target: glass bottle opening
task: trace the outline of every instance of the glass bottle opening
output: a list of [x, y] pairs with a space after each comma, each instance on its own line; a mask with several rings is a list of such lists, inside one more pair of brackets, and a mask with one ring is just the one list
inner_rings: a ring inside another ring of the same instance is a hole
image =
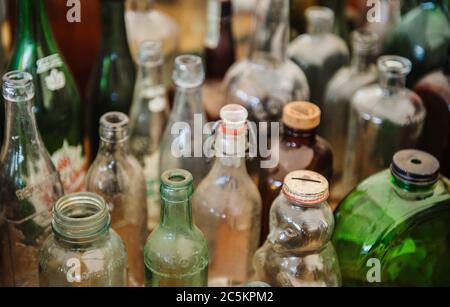
[[102, 140], [106, 142], [113, 143], [122, 142], [128, 139], [128, 125], [129, 121], [128, 116], [123, 113], [119, 112], [110, 112], [103, 115], [100, 120], [100, 136]]
[[162, 199], [167, 202], [172, 203], [179, 203], [188, 201], [192, 195], [193, 191], [193, 177], [191, 173], [185, 170], [179, 169], [172, 169], [164, 172], [161, 176], [161, 188], [160, 190]]
[[11, 71], [7, 73], [3, 76], [3, 96], [5, 100], [10, 101], [17, 102], [30, 100], [34, 97], [34, 93], [33, 78], [31, 74], [23, 71], [19, 71]]
[[182, 55], [177, 57], [175, 61], [175, 65], [172, 77], [176, 85], [182, 88], [195, 88], [201, 86], [205, 78], [205, 74], [202, 62], [202, 60], [199, 56], [191, 55]]
[[156, 66], [161, 65], [163, 61], [162, 50], [162, 44], [160, 41], [156, 41], [146, 40], [141, 43], [139, 47], [138, 56], [138, 61], [139, 65], [148, 67], [152, 67]]
[[405, 77], [411, 72], [412, 66], [411, 61], [403, 57], [397, 56], [393, 56], [389, 55], [387, 56], [383, 56], [378, 59], [377, 63], [379, 71], [383, 74], [389, 77]]
[[56, 235], [66, 241], [74, 243], [85, 242], [90, 242], [95, 240], [109, 230], [111, 221], [109, 212], [106, 204], [103, 198], [93, 193], [84, 192], [86, 193], [80, 193], [67, 195], [59, 199], [56, 203], [53, 209], [53, 217], [52, 226]]

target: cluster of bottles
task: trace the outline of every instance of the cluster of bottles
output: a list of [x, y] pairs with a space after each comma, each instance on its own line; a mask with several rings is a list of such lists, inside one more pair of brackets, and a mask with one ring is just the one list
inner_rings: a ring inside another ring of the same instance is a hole
[[[290, 13], [299, 1], [279, 0], [259, 0], [254, 10], [254, 25], [247, 58], [236, 62], [232, 25], [233, 0], [208, 0], [208, 22], [203, 59], [195, 55], [176, 55], [179, 34], [176, 22], [152, 9], [152, 1], [128, 1], [130, 8], [125, 11], [125, 0], [102, 0], [102, 46], [89, 83], [87, 103], [83, 104], [72, 76], [52, 36], [44, 0], [19, 0], [17, 38], [8, 72], [3, 77], [4, 129], [0, 158], [0, 286], [241, 286], [253, 281], [283, 287], [361, 285], [450, 285], [450, 190], [450, 106], [450, 6], [448, 0], [422, 0], [402, 16], [400, 0], [381, 0], [390, 17], [377, 29], [371, 24], [349, 35], [341, 17], [345, 0], [311, 6], [304, 11], [307, 31], [290, 41]], [[129, 30], [141, 24], [166, 25], [164, 33]], [[269, 158], [279, 162], [274, 167], [261, 167]], [[273, 123], [281, 123], [281, 133], [270, 130]], [[269, 149], [269, 157], [260, 153], [265, 144]], [[253, 145], [257, 156], [248, 157]]]

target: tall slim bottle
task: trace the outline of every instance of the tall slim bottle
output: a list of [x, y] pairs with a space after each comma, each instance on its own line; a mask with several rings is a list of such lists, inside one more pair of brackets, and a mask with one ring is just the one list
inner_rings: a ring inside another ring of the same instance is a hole
[[145, 285], [149, 287], [206, 287], [208, 279], [208, 249], [207, 242], [202, 233], [194, 224], [192, 220], [192, 207], [193, 179], [191, 174], [187, 171], [178, 169], [165, 171], [161, 177], [161, 216], [160, 225], [150, 234], [145, 245], [144, 259], [145, 267]]
[[[61, 55], [53, 36], [47, 14], [44, 0], [17, 0], [17, 35], [12, 57], [9, 66], [9, 70], [17, 70], [26, 71], [32, 74], [35, 91], [34, 110], [43, 140], [55, 166], [60, 174], [66, 192], [75, 192], [83, 189], [87, 165], [83, 148], [82, 112], [80, 95], [70, 71]], [[4, 108], [0, 108], [1, 117]]]
[[208, 21], [204, 52], [205, 68], [205, 81], [203, 87], [204, 106], [208, 119], [215, 121], [220, 118], [220, 110], [225, 104], [225, 90], [223, 86], [223, 79], [227, 71], [235, 63], [235, 46], [233, 37], [232, 24], [233, 7], [231, 0], [208, 0]]
[[101, 4], [102, 24], [102, 40], [99, 54], [95, 65], [90, 77], [87, 96], [86, 116], [86, 127], [90, 143], [89, 152], [89, 157], [92, 162], [98, 152], [99, 136], [99, 121], [101, 116], [107, 112], [116, 111], [128, 113], [132, 102], [136, 74], [135, 67], [129, 48], [125, 24], [124, 9], [124, 0], [102, 0]]
[[101, 141], [99, 151], [87, 175], [87, 190], [103, 197], [111, 211], [112, 227], [124, 241], [128, 256], [129, 269], [128, 280], [130, 286], [136, 286], [143, 285], [144, 279], [144, 269], [142, 260], [143, 254], [143, 246], [148, 233], [147, 228], [147, 210], [145, 178], [141, 167], [136, 159], [132, 154], [129, 147], [128, 117], [124, 114], [119, 112], [111, 112], [102, 116], [100, 120], [100, 135]]
[[227, 105], [221, 109], [221, 116], [222, 120], [218, 129], [218, 133], [215, 144], [215, 162], [209, 174], [200, 184], [193, 197], [193, 210], [194, 220], [196, 224], [204, 234], [208, 242], [210, 259], [209, 274], [209, 286], [242, 286], [250, 279], [252, 270], [251, 259], [257, 248], [261, 225], [261, 197], [256, 186], [247, 172], [245, 160], [245, 153], [247, 142], [247, 118], [248, 114], [245, 108], [239, 105]]
[[325, 88], [327, 84], [336, 72], [339, 69], [348, 63], [349, 59], [349, 52], [346, 43], [339, 37], [332, 33], [334, 18], [334, 12], [330, 9], [326, 7], [315, 6], [307, 9], [305, 13], [308, 21], [308, 32], [298, 37], [289, 45], [288, 52], [289, 58], [293, 60], [305, 73], [308, 81], [311, 93], [311, 97], [310, 101], [316, 104], [323, 110], [323, 104]]
[[159, 175], [157, 170], [159, 162], [159, 152], [162, 136], [168, 120], [169, 110], [166, 88], [163, 82], [163, 63], [162, 46], [160, 42], [154, 41], [145, 41], [139, 46], [138, 59], [139, 67], [130, 115], [130, 147], [133, 154], [138, 160], [143, 168], [147, 186], [148, 224], [150, 230], [154, 229], [159, 222], [160, 207], [159, 194]]
[[6, 110], [5, 131], [0, 159], [0, 229], [0, 286], [38, 286], [38, 252], [44, 241], [51, 231], [51, 211], [56, 200], [63, 195], [64, 191], [59, 175], [45, 147], [37, 127], [35, 116], [33, 112], [34, 87], [31, 74], [14, 70], [3, 77], [3, 96]]
[[392, 157], [396, 151], [417, 146], [422, 132], [426, 114], [426, 110], [420, 97], [405, 87], [406, 78], [411, 69], [411, 62], [406, 58], [395, 56], [383, 56], [378, 59], [378, 69], [379, 77], [378, 84], [370, 85], [357, 91], [351, 101], [349, 126], [348, 127], [348, 139], [346, 149], [342, 190], [345, 195], [363, 179], [389, 166]]
[[201, 87], [205, 77], [201, 57], [190, 55], [183, 55], [176, 58], [173, 76], [173, 80], [176, 86], [174, 106], [164, 133], [160, 149], [160, 158], [159, 171], [161, 175], [167, 170], [177, 168], [187, 169], [193, 175], [194, 187], [205, 177], [209, 170], [210, 164], [203, 151], [203, 125], [206, 124], [206, 117], [203, 108]]

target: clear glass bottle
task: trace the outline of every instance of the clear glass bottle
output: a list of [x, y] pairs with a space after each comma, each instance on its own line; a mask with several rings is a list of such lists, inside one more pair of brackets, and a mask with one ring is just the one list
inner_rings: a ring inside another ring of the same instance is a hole
[[270, 223], [270, 233], [265, 243], [254, 256], [255, 280], [265, 282], [274, 287], [335, 287], [341, 285], [341, 276], [336, 252], [330, 240], [334, 229], [334, 220], [333, 213], [327, 202], [328, 194], [328, 182], [323, 176], [311, 171], [296, 171], [287, 175], [284, 181], [282, 192], [272, 205]]
[[414, 86], [418, 79], [430, 72], [441, 67], [446, 60], [446, 52], [450, 42], [450, 6], [447, 0], [420, 0], [416, 7], [405, 14], [395, 28], [387, 35], [383, 50], [383, 54], [394, 54], [408, 58], [412, 63], [412, 73], [408, 76], [407, 85], [410, 87]]
[[362, 180], [371, 175], [389, 166], [392, 157], [396, 151], [407, 148], [413, 148], [417, 145], [422, 132], [426, 113], [422, 100], [413, 92], [405, 88], [406, 78], [411, 69], [411, 63], [408, 59], [396, 56], [383, 56], [378, 59], [378, 69], [379, 79], [378, 84], [371, 85], [357, 91], [351, 101], [350, 114], [342, 187], [342, 193], [346, 194]]
[[248, 110], [250, 120], [256, 122], [280, 122], [284, 105], [290, 101], [309, 99], [309, 88], [304, 72], [287, 58], [287, 48], [289, 36], [289, 0], [259, 0], [256, 6], [254, 32], [248, 58], [233, 65], [227, 73], [225, 78], [226, 100], [228, 104], [240, 104]]
[[[80, 94], [72, 74], [63, 57], [58, 47], [52, 31], [47, 12], [45, 0], [16, 0], [17, 18], [16, 38], [8, 70], [15, 70], [26, 71], [33, 75], [34, 89], [35, 93], [33, 110], [35, 113], [41, 136], [55, 166], [59, 173], [66, 192], [77, 192], [84, 189], [85, 176], [87, 171], [87, 160], [83, 145], [82, 106]], [[4, 118], [3, 107], [0, 107], [0, 118]], [[2, 136], [3, 122], [0, 122], [0, 139]]]
[[127, 256], [124, 243], [114, 230], [110, 229], [111, 219], [107, 205], [104, 199], [94, 193], [86, 193], [70, 194], [59, 199], [54, 206], [52, 224], [53, 233], [48, 237], [39, 252], [39, 286], [44, 287], [125, 287], [127, 280]]
[[128, 278], [130, 286], [144, 285], [143, 247], [148, 234], [147, 225], [147, 197], [144, 173], [139, 163], [131, 153], [128, 140], [128, 118], [125, 114], [118, 112], [110, 112], [102, 116], [100, 120], [100, 135], [101, 141], [98, 154], [90, 168], [87, 177], [87, 190], [102, 196], [105, 200], [111, 213], [112, 221], [112, 227], [124, 241], [128, 255], [129, 271]]
[[235, 63], [235, 48], [232, 27], [232, 22], [233, 8], [231, 0], [208, 0], [208, 16], [207, 35], [205, 39], [204, 57], [205, 63], [205, 81], [202, 88], [203, 89], [204, 105], [208, 119], [216, 122], [220, 117], [220, 110], [226, 104], [223, 83], [223, 79], [227, 71]]
[[125, 0], [101, 0], [101, 28], [102, 33], [100, 50], [95, 64], [90, 76], [87, 93], [87, 101], [85, 117], [86, 128], [90, 143], [89, 152], [90, 160], [93, 161], [98, 151], [98, 146], [100, 142], [99, 134], [99, 121], [102, 115], [108, 112], [116, 111], [128, 113], [132, 102], [135, 83], [136, 71], [134, 62], [129, 49], [124, 13], [125, 9]]
[[289, 44], [288, 53], [289, 57], [305, 72], [309, 85], [311, 94], [310, 101], [316, 104], [323, 110], [323, 104], [325, 88], [329, 81], [337, 71], [339, 69], [348, 63], [349, 59], [349, 52], [346, 43], [340, 38], [332, 33], [334, 18], [334, 14], [332, 10], [326, 7], [315, 6], [307, 9], [305, 13], [308, 21], [308, 33], [301, 35]]
[[154, 41], [145, 41], [140, 45], [138, 57], [139, 67], [133, 100], [130, 113], [130, 147], [133, 154], [138, 160], [143, 168], [147, 186], [148, 224], [150, 230], [154, 229], [159, 222], [160, 207], [159, 196], [159, 175], [157, 170], [159, 162], [159, 150], [162, 136], [168, 120], [169, 114], [169, 106], [166, 89], [162, 79], [163, 60], [162, 56], [161, 43]]
[[167, 170], [172, 169], [186, 169], [193, 175], [194, 181], [194, 187], [197, 187], [199, 182], [206, 176], [210, 168], [210, 164], [203, 151], [203, 125], [207, 123], [205, 114], [203, 109], [202, 92], [201, 87], [205, 77], [202, 61], [200, 57], [192, 55], [183, 55], [176, 58], [173, 76], [173, 80], [176, 86], [174, 106], [164, 133], [160, 149], [160, 158], [159, 171], [161, 175]]
[[247, 123], [248, 114], [245, 108], [239, 105], [227, 105], [221, 109], [221, 121], [218, 127], [218, 134], [215, 141], [215, 162], [207, 177], [201, 182], [193, 196], [193, 210], [194, 220], [196, 224], [204, 234], [208, 242], [210, 259], [209, 274], [209, 286], [242, 286], [251, 278], [252, 267], [251, 262], [254, 253], [257, 249], [261, 226], [261, 197], [257, 188], [248, 173], [246, 167]]
[[187, 171], [178, 169], [165, 171], [161, 177], [161, 216], [160, 225], [151, 233], [146, 242], [144, 259], [145, 267], [145, 284], [149, 287], [206, 287], [208, 279], [208, 250], [207, 243], [201, 231], [192, 222], [192, 205], [193, 179], [191, 174]]
[[170, 77], [173, 67], [173, 62], [178, 51], [178, 47], [180, 36], [180, 30], [176, 21], [168, 15], [154, 8], [155, 4], [155, 0], [126, 0], [126, 8], [125, 17], [127, 33], [131, 53], [135, 58], [135, 62], [139, 64], [140, 60], [137, 55], [141, 44], [145, 41], [160, 41], [162, 44], [162, 50], [164, 59], [162, 80], [166, 86], [170, 86]]
[[328, 142], [317, 134], [316, 132], [321, 122], [321, 111], [316, 105], [306, 102], [293, 102], [286, 105], [283, 112], [283, 134], [279, 143], [279, 148], [275, 153], [279, 162], [276, 167], [262, 170], [262, 174], [259, 188], [263, 200], [262, 223], [261, 242], [265, 241], [269, 232], [269, 223], [270, 209], [273, 202], [278, 196], [282, 189], [283, 181], [288, 174], [297, 170], [309, 170], [317, 172], [324, 176], [331, 182], [333, 171], [333, 163], [334, 159], [333, 155], [332, 148]]
[[427, 116], [421, 141], [420, 148], [431, 154], [440, 161], [441, 171], [445, 176], [450, 177], [450, 87], [450, 46], [448, 50], [448, 55], [446, 63], [441, 70], [433, 72], [427, 75], [416, 84], [414, 91], [422, 98], [427, 110]]
[[63, 195], [64, 191], [59, 175], [45, 147], [38, 130], [33, 110], [34, 88], [31, 74], [18, 71], [12, 71], [3, 76], [3, 96], [6, 110], [5, 131], [0, 159], [0, 202], [3, 208], [0, 216], [2, 228], [0, 235], [0, 286], [38, 286], [38, 251], [51, 231], [51, 210], [57, 199]]
[[332, 197], [346, 196], [340, 194], [338, 187], [341, 179], [344, 166], [345, 151], [348, 133], [348, 122], [350, 115], [350, 108], [351, 100], [356, 92], [360, 89], [376, 82], [378, 74], [376, 67], [373, 63], [373, 57], [376, 50], [378, 38], [375, 33], [365, 30], [360, 30], [353, 32], [352, 37], [353, 54], [352, 56], [351, 65], [341, 68], [330, 81], [326, 88], [322, 114], [322, 124], [319, 129], [319, 133], [329, 140], [333, 149], [334, 161], [334, 186], [332, 190]]
[[424, 152], [413, 150], [404, 150], [395, 154], [390, 170], [383, 170], [360, 183], [340, 204], [336, 212], [336, 229], [332, 239], [338, 253], [345, 286], [450, 286], [450, 245], [448, 239], [450, 235], [450, 181], [439, 174], [439, 163], [436, 158]]

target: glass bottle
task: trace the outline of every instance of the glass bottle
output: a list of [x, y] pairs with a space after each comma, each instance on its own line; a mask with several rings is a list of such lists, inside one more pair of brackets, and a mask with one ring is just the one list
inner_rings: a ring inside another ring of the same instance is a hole
[[140, 61], [137, 57], [139, 48], [142, 42], [147, 41], [160, 41], [162, 45], [163, 58], [165, 59], [162, 72], [163, 74], [162, 80], [164, 81], [165, 86], [170, 86], [170, 77], [174, 60], [177, 53], [180, 35], [180, 30], [178, 25], [174, 19], [162, 12], [154, 8], [155, 4], [155, 0], [126, 0], [126, 8], [125, 17], [127, 34], [129, 41], [129, 47], [136, 63]]
[[148, 224], [150, 230], [154, 229], [159, 222], [160, 207], [159, 196], [159, 175], [157, 170], [159, 161], [159, 151], [161, 139], [169, 117], [169, 106], [166, 89], [163, 83], [162, 77], [163, 63], [161, 43], [154, 41], [146, 41], [141, 44], [138, 55], [139, 69], [135, 89], [133, 101], [130, 113], [130, 143], [131, 151], [138, 160], [143, 168], [147, 186]]
[[225, 95], [222, 81], [228, 69], [232, 66], [235, 61], [235, 51], [232, 27], [232, 0], [208, 0], [208, 18], [207, 35], [205, 41], [204, 55], [205, 63], [205, 74], [206, 78], [202, 88], [203, 89], [204, 105], [208, 119], [216, 121], [220, 118], [220, 110], [225, 104]]
[[270, 233], [265, 243], [254, 256], [255, 280], [265, 282], [274, 287], [336, 287], [341, 285], [341, 276], [336, 252], [330, 240], [334, 229], [334, 220], [333, 213], [327, 202], [328, 194], [328, 182], [323, 176], [311, 171], [296, 171], [287, 175], [284, 181], [282, 192], [272, 205], [270, 223]]
[[444, 0], [420, 0], [416, 8], [409, 11], [387, 37], [384, 48], [384, 54], [394, 54], [408, 58], [412, 63], [412, 71], [408, 79], [407, 85], [411, 87], [415, 84], [418, 79], [422, 77], [427, 73], [440, 68], [446, 60], [446, 53], [450, 40], [450, 27], [449, 4]]
[[64, 191], [59, 175], [54, 166], [40, 136], [33, 111], [34, 88], [31, 74], [18, 71], [12, 71], [3, 76], [3, 96], [6, 110], [5, 131], [0, 159], [0, 200], [2, 212], [0, 216], [2, 228], [0, 235], [0, 286], [38, 286], [38, 251], [51, 231], [51, 211], [55, 201], [63, 195]]
[[125, 0], [102, 0], [101, 4], [102, 24], [102, 42], [97, 60], [90, 77], [88, 88], [86, 112], [85, 116], [88, 135], [90, 143], [89, 155], [91, 162], [94, 158], [98, 151], [99, 137], [99, 121], [101, 116], [107, 112], [116, 111], [128, 113], [130, 108], [133, 96], [136, 75], [135, 70], [135, 66], [129, 49], [125, 24], [124, 9], [124, 4]]
[[141, 167], [136, 159], [130, 152], [128, 138], [128, 118], [125, 114], [118, 112], [110, 112], [102, 116], [100, 120], [100, 135], [101, 141], [98, 154], [90, 168], [87, 177], [87, 190], [102, 196], [105, 200], [111, 213], [112, 221], [112, 227], [124, 241], [128, 255], [129, 264], [128, 285], [133, 286], [144, 285], [144, 269], [142, 260], [143, 254], [143, 245], [148, 234], [147, 227], [147, 210], [145, 178]]
[[340, 68], [348, 63], [349, 59], [349, 52], [346, 43], [340, 38], [332, 33], [332, 29], [334, 21], [334, 14], [332, 10], [326, 7], [315, 6], [307, 9], [305, 13], [308, 21], [308, 33], [301, 35], [289, 44], [288, 53], [289, 57], [305, 72], [309, 85], [311, 93], [311, 101], [318, 105], [322, 110], [325, 89], [326, 85], [336, 72]]
[[396, 151], [407, 148], [413, 148], [417, 145], [422, 132], [426, 113], [422, 100], [413, 92], [405, 88], [406, 77], [411, 69], [411, 63], [408, 59], [396, 56], [383, 56], [378, 59], [378, 71], [379, 77], [378, 84], [371, 85], [357, 91], [351, 101], [350, 114], [342, 187], [342, 193], [346, 194], [363, 179], [389, 166], [391, 158]]
[[176, 58], [173, 76], [173, 80], [176, 86], [174, 106], [164, 133], [160, 149], [160, 159], [159, 170], [160, 174], [164, 173], [166, 170], [179, 168], [188, 170], [193, 175], [194, 181], [194, 188], [205, 177], [211, 167], [209, 161], [205, 156], [203, 150], [203, 125], [207, 123], [203, 107], [201, 87], [205, 77], [201, 58], [193, 55], [183, 55]]
[[273, 202], [279, 195], [283, 185], [283, 181], [288, 174], [297, 170], [309, 170], [317, 172], [325, 176], [328, 180], [332, 180], [333, 168], [333, 152], [328, 142], [316, 134], [317, 129], [321, 122], [321, 111], [316, 105], [306, 102], [293, 102], [286, 105], [284, 109], [282, 121], [283, 125], [283, 134], [279, 143], [279, 149], [274, 152], [279, 155], [276, 160], [279, 161], [276, 167], [262, 170], [262, 176], [259, 187], [263, 200], [262, 223], [261, 242], [265, 241], [269, 232], [269, 223], [270, 209]]
[[[17, 34], [14, 48], [8, 70], [19, 70], [32, 73], [35, 92], [35, 103], [33, 107], [42, 138], [56, 168], [59, 172], [66, 192], [75, 192], [84, 189], [84, 182], [87, 169], [87, 162], [83, 148], [83, 137], [81, 99], [72, 75], [61, 54], [54, 39], [48, 18], [44, 0], [16, 0], [17, 10]], [[0, 118], [4, 109], [0, 108]]]
[[320, 5], [325, 6], [329, 8], [333, 11], [335, 16], [333, 26], [332, 32], [336, 35], [343, 39], [347, 44], [350, 39], [349, 25], [347, 21], [346, 10], [346, 6], [347, 0], [319, 0]]
[[448, 240], [450, 233], [450, 204], [449, 179], [439, 175], [439, 163], [432, 155], [416, 150], [404, 150], [395, 154], [390, 170], [383, 170], [360, 183], [340, 204], [336, 212], [336, 229], [332, 240], [338, 253], [345, 286], [450, 286], [450, 265], [448, 261], [450, 254], [450, 246]]
[[427, 115], [420, 147], [440, 160], [441, 171], [445, 176], [450, 177], [450, 87], [450, 48], [449, 46], [447, 61], [441, 70], [433, 72], [427, 75], [416, 84], [414, 91], [422, 98], [427, 110]]
[[44, 287], [125, 287], [127, 280], [127, 255], [123, 241], [114, 230], [110, 229], [111, 219], [107, 205], [104, 199], [93, 193], [85, 193], [69, 194], [59, 199], [54, 206], [52, 224], [53, 233], [48, 237], [39, 252], [39, 286]]
[[253, 255], [257, 249], [261, 226], [261, 197], [256, 186], [247, 172], [246, 166], [247, 122], [248, 113], [244, 107], [230, 104], [221, 109], [221, 121], [218, 127], [218, 134], [215, 141], [215, 162], [207, 177], [201, 182], [193, 197], [193, 210], [194, 220], [196, 224], [204, 234], [208, 242], [210, 259], [209, 272], [209, 286], [242, 286], [250, 279], [252, 270], [251, 262]]
[[228, 104], [240, 104], [248, 110], [250, 120], [256, 122], [277, 122], [281, 119], [283, 106], [289, 101], [309, 99], [309, 88], [304, 73], [291, 61], [287, 57], [286, 51], [289, 37], [289, 0], [259, 0], [256, 6], [254, 32], [248, 58], [233, 65], [227, 73], [225, 78], [226, 100]]
[[207, 286], [208, 274], [208, 253], [207, 242], [199, 229], [192, 222], [192, 207], [193, 179], [191, 174], [184, 170], [167, 170], [161, 177], [161, 200], [162, 200], [160, 225], [151, 233], [146, 242], [144, 259], [145, 267], [145, 284], [149, 287], [203, 287]]
[[341, 197], [338, 186], [341, 179], [344, 166], [345, 150], [347, 141], [351, 99], [358, 90], [377, 81], [377, 70], [375, 65], [373, 65], [373, 56], [376, 51], [378, 37], [375, 33], [365, 30], [360, 30], [353, 32], [352, 37], [353, 54], [352, 56], [351, 65], [341, 68], [330, 81], [326, 88], [322, 114], [323, 120], [319, 131], [330, 143], [333, 149], [334, 161], [334, 186], [332, 189], [332, 197]]

